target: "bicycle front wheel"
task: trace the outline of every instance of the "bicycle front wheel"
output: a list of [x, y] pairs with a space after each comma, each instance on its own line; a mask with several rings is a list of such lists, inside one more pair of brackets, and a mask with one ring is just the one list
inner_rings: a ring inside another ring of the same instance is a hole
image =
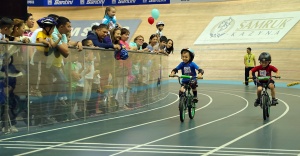
[[268, 100], [269, 102], [268, 98], [270, 98], [265, 95], [262, 95], [262, 103], [263, 115], [263, 119], [266, 120], [269, 116], [269, 107]]
[[192, 119], [194, 118], [195, 114], [195, 104], [192, 100], [192, 97], [189, 97], [188, 100], [188, 110], [189, 118]]
[[179, 107], [180, 121], [183, 122], [185, 118], [185, 107], [186, 97], [185, 96], [181, 96], [180, 99], [179, 103]]
[[269, 97], [267, 97], [267, 104], [266, 102], [267, 106], [266, 116], [269, 117], [270, 115], [271, 101]]

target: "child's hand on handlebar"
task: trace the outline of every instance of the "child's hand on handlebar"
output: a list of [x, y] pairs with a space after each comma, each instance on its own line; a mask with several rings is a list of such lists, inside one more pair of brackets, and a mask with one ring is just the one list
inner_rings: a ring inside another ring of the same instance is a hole
[[280, 78], [280, 75], [277, 75], [276, 73], [275, 78]]
[[175, 72], [172, 71], [170, 75], [168, 76], [170, 77], [174, 77], [175, 73]]
[[202, 74], [198, 74], [197, 77], [197, 79], [203, 79]]

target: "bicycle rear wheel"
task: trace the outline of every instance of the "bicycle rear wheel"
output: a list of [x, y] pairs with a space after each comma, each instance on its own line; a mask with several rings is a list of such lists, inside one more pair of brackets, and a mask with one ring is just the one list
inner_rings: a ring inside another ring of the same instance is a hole
[[185, 96], [181, 96], [180, 99], [179, 103], [179, 107], [180, 121], [183, 122], [185, 118], [185, 107], [186, 97]]
[[263, 115], [263, 119], [266, 120], [269, 116], [269, 110], [268, 97], [266, 95], [262, 95], [262, 103]]
[[188, 105], [188, 110], [189, 118], [192, 119], [194, 118], [195, 114], [195, 104], [192, 100], [192, 97], [189, 97], [187, 101]]

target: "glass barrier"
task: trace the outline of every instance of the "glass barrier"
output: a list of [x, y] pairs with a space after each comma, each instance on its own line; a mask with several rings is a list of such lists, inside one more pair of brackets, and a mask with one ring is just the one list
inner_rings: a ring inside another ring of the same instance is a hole
[[114, 55], [114, 51], [110, 50], [87, 48], [80, 52], [76, 49], [69, 48], [69, 55], [65, 58], [56, 51], [42, 46], [32, 45], [25, 45], [14, 43], [0, 43], [0, 62], [1, 66], [0, 85], [1, 124], [3, 132], [13, 132], [48, 125], [65, 122], [70, 122], [75, 120], [84, 122], [89, 118], [96, 117], [100, 118], [104, 114], [124, 112], [145, 107], [165, 98], [168, 94], [168, 62], [166, 56], [147, 53], [135, 52], [129, 52], [129, 58], [126, 60], [115, 60]]

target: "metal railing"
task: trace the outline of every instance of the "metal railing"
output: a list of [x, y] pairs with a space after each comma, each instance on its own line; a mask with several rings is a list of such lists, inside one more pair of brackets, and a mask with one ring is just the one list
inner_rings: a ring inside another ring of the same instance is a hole
[[168, 91], [168, 83], [163, 82], [168, 79], [168, 64], [167, 57], [161, 55], [130, 51], [128, 60], [115, 60], [113, 50], [106, 49], [85, 47], [80, 53], [76, 48], [69, 47], [70, 55], [66, 58], [62, 58], [56, 50], [48, 50], [43, 44], [27, 44], [15, 42], [0, 42], [0, 64], [1, 68], [0, 77], [0, 88], [1, 124], [5, 133], [14, 131], [11, 127], [15, 127], [19, 129], [29, 129], [34, 126], [39, 126], [75, 120], [81, 120], [85, 121], [88, 118], [114, 112], [119, 112], [146, 106], [157, 100], [161, 99], [167, 95]]

